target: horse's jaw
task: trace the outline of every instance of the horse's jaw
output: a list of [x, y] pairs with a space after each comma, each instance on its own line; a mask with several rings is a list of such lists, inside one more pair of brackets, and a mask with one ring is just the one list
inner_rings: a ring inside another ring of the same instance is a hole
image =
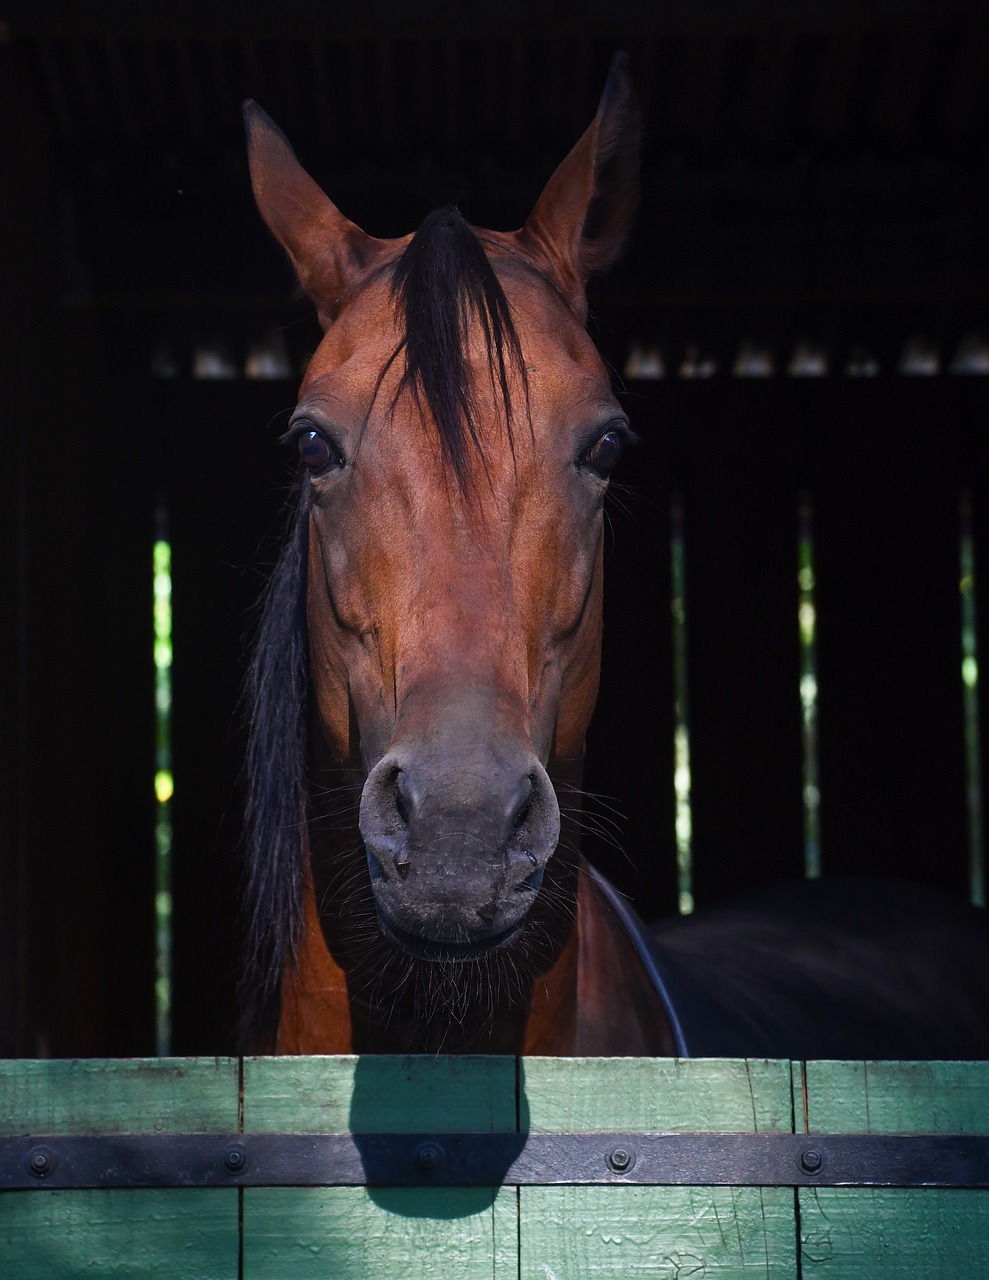
[[500, 932], [477, 937], [452, 936], [448, 937], [437, 937], [407, 932], [396, 922], [378, 910], [378, 923], [384, 938], [402, 952], [413, 959], [432, 964], [452, 964], [479, 961], [510, 949], [519, 939], [524, 926], [524, 919]]

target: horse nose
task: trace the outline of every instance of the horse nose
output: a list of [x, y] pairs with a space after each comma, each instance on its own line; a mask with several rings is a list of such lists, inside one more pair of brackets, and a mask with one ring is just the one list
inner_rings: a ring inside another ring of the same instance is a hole
[[386, 755], [367, 777], [361, 801], [360, 824], [376, 896], [389, 915], [415, 915], [423, 926], [431, 919], [443, 926], [470, 931], [479, 927], [496, 931], [524, 916], [541, 883], [543, 871], [559, 837], [559, 808], [548, 774], [533, 756], [512, 763], [496, 759], [462, 759], [455, 767], [440, 771], [410, 756]]
[[545, 770], [534, 760], [528, 771], [514, 776], [491, 776], [507, 770], [460, 769], [449, 779], [438, 779], [428, 771], [387, 758], [372, 770], [365, 784], [361, 805], [361, 830], [383, 871], [391, 865], [399, 875], [407, 874], [415, 852], [459, 830], [473, 838], [493, 854], [504, 852], [511, 863], [517, 863], [518, 879], [531, 877], [534, 867], [553, 850], [558, 834], [559, 813], [554, 791]]

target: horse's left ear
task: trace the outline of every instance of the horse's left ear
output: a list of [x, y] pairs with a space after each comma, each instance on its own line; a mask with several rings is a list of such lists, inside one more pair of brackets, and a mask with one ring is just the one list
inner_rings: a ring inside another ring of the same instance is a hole
[[639, 115], [629, 73], [627, 54], [617, 52], [612, 60], [609, 76], [593, 123], [551, 177], [517, 238], [521, 251], [547, 269], [580, 315], [586, 310], [584, 287], [588, 277], [612, 264], [621, 251], [638, 198]]

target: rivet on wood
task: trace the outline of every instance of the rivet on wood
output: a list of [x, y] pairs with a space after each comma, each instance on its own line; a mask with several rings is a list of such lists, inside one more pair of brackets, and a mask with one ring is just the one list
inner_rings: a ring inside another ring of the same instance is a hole
[[417, 1168], [423, 1173], [431, 1173], [441, 1167], [444, 1161], [444, 1153], [439, 1144], [431, 1142], [424, 1142], [417, 1149], [415, 1159]]
[[29, 1173], [38, 1178], [44, 1178], [50, 1176], [58, 1163], [53, 1153], [45, 1148], [36, 1148], [30, 1152], [26, 1162], [26, 1166]]
[[809, 1148], [802, 1152], [800, 1158], [800, 1166], [803, 1171], [808, 1174], [816, 1174], [820, 1172], [823, 1167], [824, 1161], [823, 1155], [821, 1151], [815, 1148]]
[[611, 1169], [618, 1173], [622, 1173], [631, 1168], [634, 1162], [634, 1154], [627, 1149], [622, 1147], [618, 1147], [611, 1151], [607, 1157], [607, 1161]]

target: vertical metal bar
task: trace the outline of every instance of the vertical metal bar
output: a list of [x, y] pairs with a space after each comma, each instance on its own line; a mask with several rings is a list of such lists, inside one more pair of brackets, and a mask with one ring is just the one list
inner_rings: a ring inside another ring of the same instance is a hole
[[686, 583], [684, 529], [684, 503], [682, 495], [673, 496], [671, 516], [672, 612], [674, 670], [674, 763], [675, 827], [677, 866], [678, 909], [681, 914], [690, 914], [693, 910], [691, 777], [688, 709]]
[[804, 852], [805, 874], [807, 878], [818, 878], [821, 873], [820, 800], [818, 761], [818, 689], [816, 647], [816, 620], [813, 520], [813, 505], [810, 495], [805, 493], [800, 496], [798, 512], [798, 583], [799, 593], [798, 616], [800, 643], [800, 694], [802, 711], [803, 772]]
[[155, 935], [155, 1005], [156, 1051], [159, 1056], [167, 1056], [171, 1050], [172, 902], [171, 885], [171, 863], [173, 838], [170, 804], [174, 789], [171, 742], [172, 672], [172, 600], [171, 548], [168, 533], [168, 513], [164, 503], [160, 503], [156, 516], [156, 534], [153, 551], [153, 593], [156, 749], [154, 786], [156, 799], [155, 843], [156, 847]]
[[971, 493], [965, 490], [960, 497], [960, 567], [962, 679], [969, 845], [968, 858], [969, 896], [974, 905], [986, 906], [983, 806], [981, 783], [981, 753], [978, 699], [978, 680], [975, 561]]

